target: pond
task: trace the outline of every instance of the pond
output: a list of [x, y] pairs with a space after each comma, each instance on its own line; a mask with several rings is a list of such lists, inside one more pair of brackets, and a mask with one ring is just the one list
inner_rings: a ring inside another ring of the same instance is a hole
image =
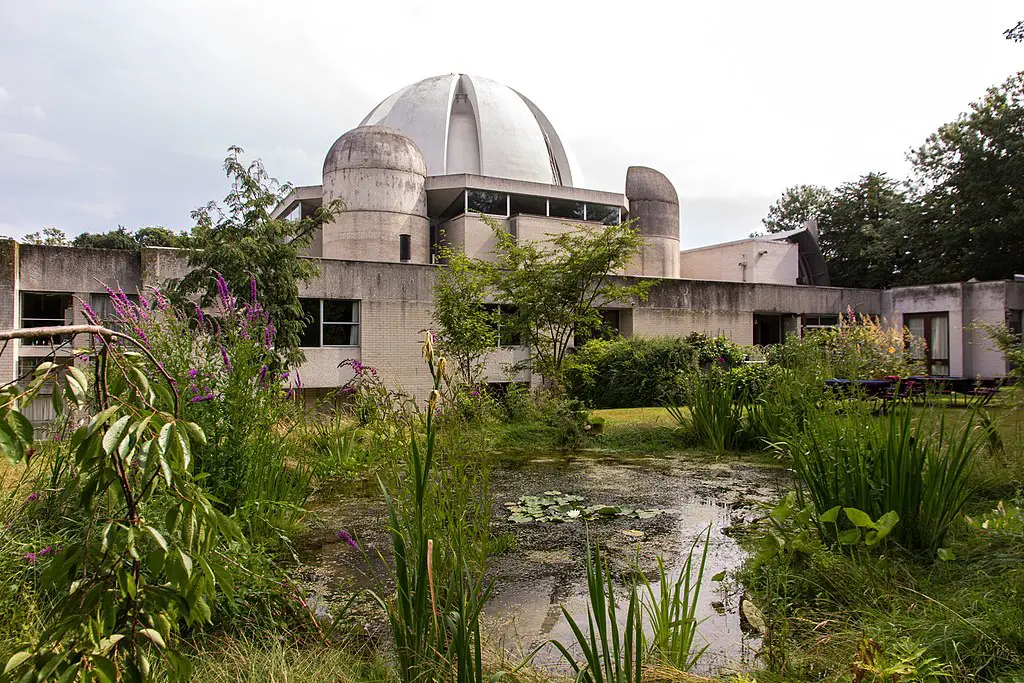
[[[730, 526], [765, 514], [759, 504], [775, 501], [788, 482], [785, 470], [739, 459], [717, 460], [684, 455], [662, 456], [612, 456], [586, 452], [501, 458], [493, 466], [490, 477], [495, 532], [510, 534], [514, 541], [506, 552], [490, 559], [495, 591], [487, 608], [485, 630], [491, 641], [513, 652], [527, 652], [553, 638], [571, 642], [571, 633], [559, 607], [563, 605], [577, 620], [586, 618], [586, 588], [585, 563], [587, 536], [602, 543], [615, 575], [624, 577], [635, 566], [653, 579], [660, 555], [673, 576], [677, 574], [693, 541], [711, 527], [705, 583], [699, 603], [699, 640], [710, 644], [700, 668], [705, 674], [749, 663], [758, 642], [740, 628], [739, 604], [741, 597], [734, 581], [712, 582], [710, 578], [720, 572], [738, 568], [746, 553], [728, 533]], [[353, 529], [371, 552], [387, 547], [386, 520], [374, 487], [361, 486], [348, 490], [340, 501], [319, 503], [302, 558], [310, 571], [303, 577], [317, 600], [329, 602], [354, 586], [369, 586], [368, 571], [385, 571], [383, 567], [367, 568], [361, 554], [334, 539], [334, 529]], [[510, 521], [509, 505], [524, 496], [538, 496], [551, 490], [584, 498], [574, 506], [618, 506], [622, 509], [662, 510], [655, 516], [594, 515], [588, 522], [580, 518], [564, 523]], [[557, 655], [549, 645], [538, 652], [535, 665], [559, 668]]]

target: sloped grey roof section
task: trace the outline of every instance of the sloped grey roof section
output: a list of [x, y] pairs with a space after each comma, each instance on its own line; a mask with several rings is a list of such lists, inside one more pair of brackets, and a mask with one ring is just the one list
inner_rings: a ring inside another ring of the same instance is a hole
[[830, 277], [827, 265], [820, 248], [818, 228], [816, 220], [810, 219], [801, 228], [771, 235], [772, 239], [781, 240], [785, 239], [797, 243], [799, 248], [799, 267], [800, 279], [799, 284], [825, 286], [830, 286]]
[[548, 118], [535, 104], [513, 89], [489, 79], [463, 74], [448, 74], [428, 78], [400, 89], [376, 106], [361, 122], [359, 126], [385, 126], [396, 130], [411, 139], [423, 154], [429, 176], [470, 174], [572, 187], [583, 186], [583, 179], [572, 151], [560, 137]]

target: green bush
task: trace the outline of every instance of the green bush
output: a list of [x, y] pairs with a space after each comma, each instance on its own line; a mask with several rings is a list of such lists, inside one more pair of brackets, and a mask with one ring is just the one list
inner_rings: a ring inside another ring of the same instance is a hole
[[[275, 344], [275, 327], [259, 303], [254, 283], [249, 301], [243, 302], [233, 296], [222, 277], [217, 280], [219, 295], [212, 312], [172, 306], [158, 291], [153, 301], [141, 296], [137, 304], [119, 290], [110, 292], [116, 316], [111, 323], [128, 332], [150, 351], [180, 393], [182, 418], [200, 425], [207, 442], [196, 446], [196, 472], [207, 476], [203, 487], [255, 534], [275, 538], [298, 521], [308, 495], [311, 472], [288, 465], [293, 447], [288, 433], [303, 417], [285, 385], [302, 386], [296, 375], [285, 370]], [[86, 305], [86, 316], [95, 317]]]
[[681, 403], [684, 399], [686, 378], [702, 367], [732, 367], [740, 364], [745, 356], [743, 349], [722, 336], [712, 337], [695, 333], [685, 338], [671, 337], [646, 338], [638, 337], [610, 341], [592, 340], [575, 351], [566, 364], [566, 386], [568, 395], [596, 408], [650, 407], [667, 403]]

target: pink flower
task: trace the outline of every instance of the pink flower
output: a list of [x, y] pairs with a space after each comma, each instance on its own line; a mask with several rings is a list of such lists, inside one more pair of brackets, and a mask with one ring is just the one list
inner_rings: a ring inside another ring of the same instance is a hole
[[338, 540], [345, 543], [354, 549], [358, 549], [358, 545], [356, 541], [353, 536], [344, 530], [338, 530], [335, 535]]
[[33, 492], [28, 495], [25, 502], [28, 503], [34, 503], [39, 500], [40, 496], [38, 492]]

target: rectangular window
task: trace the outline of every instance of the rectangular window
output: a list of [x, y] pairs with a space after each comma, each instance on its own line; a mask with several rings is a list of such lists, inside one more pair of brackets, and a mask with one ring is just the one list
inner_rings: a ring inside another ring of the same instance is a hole
[[569, 200], [555, 199], [550, 199], [548, 203], [549, 205], [549, 214], [551, 217], [564, 218], [576, 220], [585, 220], [585, 206], [583, 202], [578, 202]]
[[467, 206], [469, 211], [500, 216], [507, 216], [508, 208], [508, 196], [506, 193], [481, 190], [469, 190], [467, 197]]
[[510, 318], [516, 313], [516, 308], [512, 306], [504, 304], [484, 304], [483, 308], [492, 314], [492, 323], [496, 333], [496, 345], [498, 348], [515, 346], [521, 346], [521, 338], [517, 330], [512, 326]]
[[510, 196], [510, 214], [514, 216], [517, 215], [524, 215], [547, 216], [547, 200], [542, 197], [537, 197], [514, 194]]
[[803, 318], [803, 330], [825, 329], [838, 326], [838, 315], [805, 315]]
[[304, 348], [351, 346], [359, 346], [359, 300], [301, 299], [306, 324], [301, 337], [300, 346]]
[[622, 315], [622, 311], [617, 309], [598, 309], [602, 320], [600, 325], [597, 329], [582, 331], [584, 330], [577, 330], [574, 336], [574, 347], [580, 347], [592, 340], [602, 340], [611, 341], [621, 336]]
[[404, 262], [408, 262], [412, 260], [411, 251], [411, 235], [407, 234], [400, 234], [400, 261]]
[[[108, 326], [112, 326], [113, 322], [117, 316], [110, 294], [106, 293], [94, 293], [90, 295], [89, 305], [98, 317], [101, 324]], [[126, 295], [129, 301], [138, 304], [138, 295]]]
[[904, 316], [904, 325], [912, 335], [924, 339], [925, 347], [923, 351], [915, 353], [915, 360], [924, 360], [928, 374], [934, 376], [948, 376], [950, 371], [949, 333], [948, 313], [942, 313], [909, 314]]
[[614, 225], [620, 223], [620, 212], [619, 207], [608, 205], [586, 203], [586, 220], [601, 223], [605, 225]]
[[[71, 306], [71, 294], [63, 293], [56, 294], [23, 292], [21, 296], [21, 328], [34, 328], [54, 326], [59, 326], [67, 324], [67, 311]], [[56, 335], [48, 338], [26, 339], [20, 343], [24, 346], [49, 346], [53, 344], [62, 344], [70, 339], [65, 335]]]

